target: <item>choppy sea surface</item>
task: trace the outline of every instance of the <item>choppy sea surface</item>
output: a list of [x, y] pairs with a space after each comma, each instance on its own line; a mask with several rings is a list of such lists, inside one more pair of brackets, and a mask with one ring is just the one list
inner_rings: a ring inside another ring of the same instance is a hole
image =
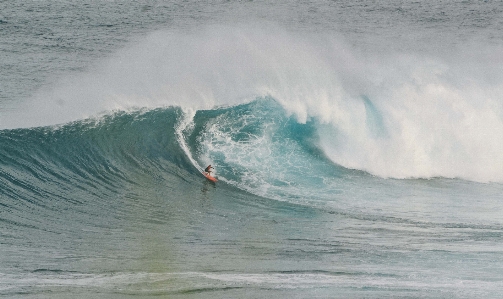
[[[0, 1], [0, 295], [4, 298], [498, 298], [503, 295], [503, 20], [503, 5], [497, 1], [244, 1], [59, 1]], [[199, 171], [212, 163], [218, 183], [207, 181]]]

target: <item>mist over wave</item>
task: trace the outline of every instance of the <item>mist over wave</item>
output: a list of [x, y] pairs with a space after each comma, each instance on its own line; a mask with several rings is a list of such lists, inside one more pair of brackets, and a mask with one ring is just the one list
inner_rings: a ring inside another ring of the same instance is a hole
[[132, 42], [130, 46], [118, 52], [82, 74], [72, 74], [52, 86], [40, 90], [22, 112], [3, 115], [2, 124], [5, 128], [51, 125], [94, 116], [112, 111], [177, 106], [191, 115], [196, 111], [249, 103], [258, 98], [270, 97], [301, 125], [312, 121], [319, 138], [317, 146], [335, 163], [348, 168], [363, 170], [378, 176], [397, 178], [421, 177], [425, 178], [438, 177], [460, 178], [482, 182], [503, 181], [503, 112], [501, 97], [503, 90], [503, 71], [495, 65], [503, 60], [496, 46], [482, 45], [477, 52], [469, 46], [465, 49], [453, 49], [447, 57], [444, 52], [436, 56], [428, 52], [362, 51], [346, 43], [338, 36], [326, 33], [312, 34], [290, 32], [272, 24], [250, 24], [240, 27], [210, 26], [198, 31], [159, 31]]

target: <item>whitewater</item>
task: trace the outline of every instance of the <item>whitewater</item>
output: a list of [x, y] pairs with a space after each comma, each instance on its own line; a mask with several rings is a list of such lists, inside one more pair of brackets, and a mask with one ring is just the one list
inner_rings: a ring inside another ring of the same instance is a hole
[[[500, 298], [502, 286], [503, 186], [503, 31], [501, 20], [503, 9], [498, 3], [435, 1], [422, 3], [394, 1], [379, 3], [326, 1], [271, 3], [266, 1], [209, 3], [149, 1], [35, 1], [0, 3], [0, 252], [0, 294], [7, 298], [120, 298], [157, 296], [163, 298]], [[208, 182], [199, 172], [211, 163], [220, 182]]]

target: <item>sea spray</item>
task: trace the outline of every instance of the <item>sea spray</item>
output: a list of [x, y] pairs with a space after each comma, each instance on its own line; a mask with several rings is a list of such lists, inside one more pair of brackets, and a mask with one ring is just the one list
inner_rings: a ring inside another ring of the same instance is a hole
[[[26, 109], [2, 115], [2, 125], [7, 128], [57, 124], [119, 110], [134, 111], [139, 109], [176, 106], [188, 111], [206, 110], [252, 102], [256, 99], [269, 96], [301, 124], [313, 120], [318, 122], [321, 148], [332, 161], [347, 168], [358, 169], [383, 177], [406, 178], [456, 177], [478, 181], [503, 181], [503, 159], [500, 153], [503, 148], [503, 109], [500, 98], [503, 90], [502, 71], [491, 64], [492, 51], [485, 49], [477, 56], [460, 51], [452, 53], [449, 58], [418, 52], [402, 53], [394, 51], [361, 51], [347, 44], [337, 36], [325, 33], [307, 35], [300, 32], [291, 32], [271, 24], [254, 24], [250, 26], [208, 26], [197, 32], [169, 30], [157, 31], [119, 51], [82, 74], [72, 74], [55, 85], [40, 90]], [[490, 74], [490, 80], [484, 81], [480, 74]], [[467, 67], [462, 66], [466, 59]]]

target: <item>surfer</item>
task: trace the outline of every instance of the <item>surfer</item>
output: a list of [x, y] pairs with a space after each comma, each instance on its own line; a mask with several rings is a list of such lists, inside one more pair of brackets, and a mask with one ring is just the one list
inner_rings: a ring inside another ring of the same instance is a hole
[[217, 182], [218, 180], [218, 179], [212, 176], [211, 175], [211, 169], [215, 169], [211, 166], [211, 164], [207, 166], [202, 173], [207, 179], [213, 182]]
[[212, 164], [208, 165], [205, 169], [205, 172], [209, 175], [211, 176], [211, 169], [215, 169], [210, 165]]

